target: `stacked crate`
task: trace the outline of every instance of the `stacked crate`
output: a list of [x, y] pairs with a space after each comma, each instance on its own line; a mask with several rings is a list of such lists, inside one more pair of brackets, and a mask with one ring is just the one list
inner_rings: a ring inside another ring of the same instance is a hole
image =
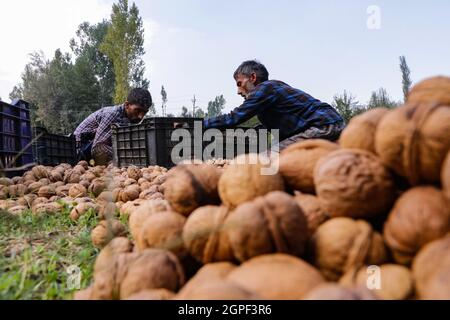
[[32, 163], [33, 163], [32, 144], [32, 134], [30, 116], [29, 104], [22, 100], [16, 99], [9, 104], [0, 100], [0, 153], [1, 169], [19, 167]]
[[20, 175], [34, 165], [39, 164], [53, 166], [63, 163], [75, 164], [76, 160], [76, 146], [74, 137], [52, 134], [45, 129], [40, 127], [33, 128], [31, 125], [29, 103], [23, 100], [17, 99], [9, 103], [0, 101], [0, 174], [8, 176]]

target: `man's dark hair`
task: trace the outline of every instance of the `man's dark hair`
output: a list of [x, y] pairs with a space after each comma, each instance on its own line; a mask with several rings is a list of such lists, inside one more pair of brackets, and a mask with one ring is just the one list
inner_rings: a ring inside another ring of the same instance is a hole
[[152, 105], [152, 98], [150, 93], [147, 89], [139, 88], [133, 88], [129, 93], [127, 99], [128, 103], [133, 104], [135, 104], [148, 108]]
[[256, 81], [258, 84], [268, 80], [269, 78], [269, 74], [266, 68], [263, 64], [256, 60], [248, 60], [250, 61], [245, 61], [238, 67], [234, 73], [234, 78], [237, 79], [237, 75], [241, 74], [249, 77], [253, 73], [257, 74], [256, 75], [257, 80]]

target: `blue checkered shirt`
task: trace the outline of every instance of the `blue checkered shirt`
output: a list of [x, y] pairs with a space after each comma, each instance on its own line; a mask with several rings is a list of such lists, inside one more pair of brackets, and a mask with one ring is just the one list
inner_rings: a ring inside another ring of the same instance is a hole
[[339, 123], [343, 123], [343, 119], [340, 115], [333, 107], [314, 98], [308, 94], [298, 89], [292, 87], [283, 82], [275, 80], [270, 80], [257, 85], [242, 105], [236, 108], [228, 114], [222, 115], [204, 120], [204, 129], [214, 128], [223, 129], [234, 127], [256, 116], [265, 128], [270, 129], [280, 129], [280, 140], [283, 140], [308, 129], [312, 127], [318, 127], [331, 124]]

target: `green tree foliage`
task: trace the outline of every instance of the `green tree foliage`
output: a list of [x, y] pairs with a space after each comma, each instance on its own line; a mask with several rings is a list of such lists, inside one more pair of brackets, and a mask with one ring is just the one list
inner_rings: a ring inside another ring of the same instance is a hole
[[[19, 99], [21, 99], [23, 95], [23, 90], [20, 84], [14, 86], [12, 90], [9, 95], [10, 100]], [[1, 98], [0, 101], [2, 100]]]
[[187, 107], [183, 106], [182, 109], [180, 116], [183, 117], [191, 117], [191, 113], [188, 111]]
[[[30, 55], [30, 60], [25, 67], [21, 77], [21, 82], [15, 86], [10, 94], [10, 99], [21, 98], [31, 103], [31, 114], [33, 125], [45, 126], [50, 132], [61, 134], [70, 134], [80, 122], [93, 112], [104, 106], [113, 105], [116, 91], [117, 66], [126, 66], [128, 71], [127, 78], [129, 82], [127, 87], [136, 86], [148, 88], [148, 81], [143, 77], [144, 63], [140, 58], [143, 53], [143, 36], [142, 23], [137, 7], [133, 4], [129, 11], [127, 1], [119, 1], [119, 5], [114, 5], [113, 12], [114, 21], [105, 21], [92, 25], [86, 22], [81, 24], [76, 32], [76, 37], [70, 40], [71, 53], [63, 53], [57, 49], [54, 56], [50, 61], [40, 52], [36, 52]], [[124, 38], [114, 38], [120, 34], [121, 26], [127, 31], [122, 34]], [[126, 44], [125, 49], [120, 56], [118, 48]], [[112, 60], [107, 53], [115, 53], [116, 60]], [[123, 103], [128, 93], [127, 91], [118, 102]], [[107, 52], [101, 51], [101, 47], [108, 48]], [[121, 21], [125, 22], [117, 27], [117, 21]], [[149, 112], [155, 114], [153, 105]]]
[[70, 133], [81, 120], [91, 112], [96, 105], [96, 79], [82, 63], [72, 64], [71, 59], [69, 54], [63, 54], [58, 48], [52, 60], [47, 60], [43, 53], [32, 53], [31, 60], [26, 66], [22, 76], [22, 82], [14, 88], [10, 95], [13, 98], [22, 98], [31, 103], [31, 114], [34, 124], [46, 127], [50, 132], [57, 133], [66, 134]]
[[134, 3], [129, 8], [128, 0], [119, 0], [117, 4], [113, 4], [111, 18], [111, 24], [108, 26], [106, 35], [104, 40], [100, 47], [100, 51], [107, 55], [112, 62], [115, 75], [115, 88], [114, 103], [121, 103], [126, 100], [127, 95], [131, 87], [139, 87], [148, 88], [149, 82], [144, 77], [145, 66], [141, 57], [144, 55], [145, 51], [143, 46], [144, 42], [144, 33], [142, 19], [139, 14], [139, 10]]
[[400, 56], [400, 68], [402, 75], [402, 88], [404, 96], [404, 102], [406, 102], [410, 89], [411, 89], [412, 81], [410, 77], [411, 72], [408, 65], [407, 66], [406, 57], [404, 56]]
[[103, 53], [99, 49], [106, 35], [110, 22], [105, 20], [95, 25], [91, 25], [87, 22], [82, 23], [79, 27], [76, 33], [77, 38], [71, 39], [70, 44], [71, 49], [76, 58], [76, 63], [79, 63], [91, 69], [91, 73], [98, 79], [98, 99], [97, 99], [101, 106], [108, 106], [113, 104], [113, 100], [115, 84], [115, 78], [113, 66], [111, 60]]
[[[192, 112], [188, 110], [188, 108], [184, 106], [183, 106], [180, 114], [178, 115], [181, 117], [193, 117]], [[194, 118], [205, 118], [205, 113], [202, 109], [197, 107], [195, 110]], [[167, 115], [169, 117], [174, 115]]]
[[74, 83], [74, 67], [71, 61], [69, 54], [63, 54], [59, 49], [55, 51], [54, 58], [49, 62], [48, 71], [44, 77], [48, 86], [44, 89], [49, 91], [46, 95], [48, 103], [40, 103], [39, 106], [45, 105], [45, 108], [38, 108], [37, 113], [37, 117], [43, 124], [47, 128], [58, 133], [64, 133], [65, 129], [70, 125], [74, 113], [73, 104], [76, 98], [71, 96]]
[[194, 116], [196, 118], [205, 118], [205, 112], [200, 108], [196, 108]]
[[209, 101], [208, 104], [206, 117], [208, 118], [213, 117], [220, 115], [221, 115], [226, 103], [226, 101], [222, 94], [221, 96], [214, 97], [216, 98], [212, 101]]
[[10, 98], [21, 98], [31, 103], [31, 115], [35, 125], [45, 126], [50, 132], [61, 134], [67, 134], [73, 131], [80, 122], [91, 113], [101, 107], [101, 98], [99, 82], [96, 76], [92, 71], [91, 65], [86, 56], [78, 57], [73, 64], [68, 53], [63, 54], [58, 48], [50, 61], [41, 53], [34, 53], [30, 55], [31, 61], [26, 65], [21, 77], [21, 83], [15, 86], [10, 94]]
[[28, 101], [30, 104], [30, 112], [32, 121], [38, 125], [43, 125], [38, 120], [36, 115], [38, 106], [41, 104], [48, 102], [46, 98], [51, 90], [48, 77], [48, 73], [50, 61], [47, 60], [42, 52], [35, 52], [30, 55], [30, 62], [25, 67], [21, 77], [21, 82], [15, 86], [10, 94], [11, 99], [19, 98]]
[[336, 94], [333, 99], [332, 105], [339, 113], [342, 117], [347, 124], [352, 117], [363, 112], [365, 108], [358, 107], [358, 101], [356, 101], [356, 97], [350, 93], [344, 90], [343, 94]]
[[366, 109], [371, 109], [379, 107], [383, 107], [390, 108], [390, 109], [398, 107], [401, 103], [393, 101], [389, 96], [385, 88], [380, 88], [376, 91], [373, 91], [368, 105]]

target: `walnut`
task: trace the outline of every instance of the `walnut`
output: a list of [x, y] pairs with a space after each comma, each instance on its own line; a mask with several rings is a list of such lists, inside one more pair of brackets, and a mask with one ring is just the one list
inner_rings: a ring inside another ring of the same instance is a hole
[[32, 210], [33, 214], [38, 215], [50, 214], [54, 214], [61, 211], [63, 207], [59, 204], [55, 202], [49, 202], [47, 203], [40, 203], [34, 206], [33, 206]]
[[75, 221], [79, 219], [80, 217], [81, 216], [87, 213], [87, 211], [91, 209], [95, 212], [97, 212], [99, 208], [100, 207], [96, 204], [91, 202], [80, 202], [82, 203], [78, 203], [71, 211], [70, 214], [70, 218]]
[[61, 171], [52, 170], [50, 174], [50, 179], [52, 182], [56, 182], [61, 181], [63, 182], [64, 178], [64, 172], [59, 172]]
[[[133, 210], [131, 210], [129, 221], [129, 226], [132, 236], [136, 239], [140, 233], [142, 226], [149, 216], [157, 212], [162, 212], [171, 210], [169, 205], [168, 205], [167, 201], [161, 200], [150, 200], [142, 202], [142, 204]], [[125, 204], [122, 208], [123, 211]]]
[[94, 246], [98, 248], [102, 248], [108, 244], [113, 238], [117, 237], [126, 236], [126, 232], [125, 228], [122, 223], [118, 220], [114, 219], [106, 219], [108, 220], [103, 220], [92, 230], [91, 235], [92, 242]]
[[242, 262], [259, 255], [273, 253], [284, 253], [296, 256], [300, 256], [304, 253], [308, 236], [308, 230], [306, 217], [301, 209], [297, 204], [293, 197], [281, 191], [274, 191], [263, 197], [258, 197], [253, 201], [242, 204], [229, 214], [225, 219], [224, 226], [235, 257]]
[[139, 180], [142, 176], [141, 170], [139, 168], [131, 166], [127, 168], [127, 173], [128, 177], [135, 180], [135, 181]]
[[83, 186], [80, 184], [76, 184], [72, 186], [71, 186], [69, 190], [69, 196], [73, 198], [83, 197], [87, 196], [87, 189]]
[[18, 204], [21, 205], [29, 207], [31, 207], [34, 200], [38, 198], [37, 195], [33, 194], [27, 194], [22, 197], [20, 197], [17, 201]]
[[80, 165], [76, 165], [73, 169], [73, 171], [81, 175], [83, 175], [85, 172], [86, 171], [84, 167]]
[[121, 282], [120, 289], [120, 297], [123, 299], [130, 297], [131, 295], [146, 289], [166, 289], [173, 292], [176, 292], [184, 285], [185, 277], [183, 269], [179, 261], [175, 255], [168, 251], [156, 249], [148, 249], [139, 254], [139, 256], [129, 264], [127, 273]]
[[0, 180], [0, 185], [5, 186], [11, 186], [13, 183], [14, 182], [10, 179], [5, 177], [1, 177]]
[[30, 193], [34, 193], [37, 194], [41, 187], [43, 187], [42, 183], [40, 182], [34, 182], [29, 185], [28, 186], [29, 191]]
[[[380, 285], [374, 292], [378, 297], [384, 300], [404, 300], [408, 299], [413, 295], [414, 287], [412, 275], [409, 269], [403, 266], [392, 264], [384, 264], [379, 267]], [[350, 286], [367, 286], [368, 281], [370, 281], [371, 273], [367, 272], [369, 267], [365, 266], [359, 270], [350, 283], [344, 283], [344, 285]]]
[[8, 186], [2, 185], [0, 185], [0, 199], [4, 200], [8, 198], [9, 194], [9, 190], [10, 190]]
[[307, 220], [308, 232], [308, 238], [314, 234], [318, 227], [326, 221], [331, 218], [330, 214], [325, 210], [323, 208], [321, 204], [319, 199], [315, 196], [307, 194], [303, 194], [299, 192], [295, 192], [295, 198], [297, 205], [301, 208], [305, 215]]
[[417, 294], [420, 299], [439, 300], [450, 300], [450, 280], [449, 276], [450, 272], [450, 234], [445, 237], [434, 241], [428, 244], [421, 249], [414, 259], [412, 266], [412, 270], [415, 282]]
[[[223, 172], [219, 180], [218, 189], [222, 203], [230, 207], [235, 207], [245, 202], [252, 200], [258, 196], [262, 196], [272, 191], [284, 191], [284, 184], [282, 176], [278, 173], [270, 174], [265, 174], [264, 169], [269, 167], [264, 166], [263, 157], [254, 154], [248, 155], [241, 155], [235, 158], [234, 162], [227, 167]], [[201, 168], [201, 166], [193, 166], [197, 168]]]
[[23, 214], [27, 209], [28, 211], [28, 207], [23, 205], [18, 205], [7, 209], [8, 212], [14, 215], [19, 215]]
[[86, 171], [89, 167], [89, 165], [87, 161], [81, 160], [83, 161], [79, 161], [77, 164], [78, 166], [82, 166]]
[[104, 202], [115, 202], [118, 200], [118, 196], [119, 190], [116, 190], [112, 191], [104, 191], [99, 194], [97, 198], [97, 201]]
[[73, 184], [79, 183], [81, 175], [83, 175], [78, 171], [76, 171], [72, 169], [73, 170], [67, 170], [65, 173], [64, 178], [64, 182], [67, 183], [75, 183]]
[[444, 193], [448, 200], [450, 201], [450, 150], [447, 155], [446, 159], [442, 168], [441, 175], [441, 179]]
[[164, 184], [164, 195], [174, 210], [179, 213], [187, 216], [198, 207], [210, 204], [218, 204], [219, 202], [217, 187], [220, 176], [220, 172], [213, 166], [202, 165], [198, 166], [192, 165], [179, 165], [171, 170], [168, 176], [167, 180]]
[[222, 261], [235, 261], [230, 242], [228, 237], [227, 230], [224, 226], [224, 222], [230, 211], [227, 207], [205, 206], [197, 209], [189, 216], [184, 226], [182, 234], [184, 245], [192, 256], [199, 261], [205, 264]]
[[31, 170], [36, 180], [39, 180], [43, 178], [49, 178], [49, 173], [45, 167], [41, 165], [39, 165], [34, 167], [33, 166], [32, 170]]
[[140, 187], [136, 184], [133, 184], [128, 186], [119, 194], [120, 200], [122, 200], [124, 202], [132, 201], [138, 198], [139, 198], [140, 191]]
[[114, 202], [98, 202], [99, 206], [98, 215], [99, 219], [109, 219], [115, 217], [117, 217], [118, 209]]
[[196, 274], [183, 286], [177, 295], [175, 299], [181, 300], [185, 300], [189, 296], [192, 291], [201, 286], [205, 283], [207, 283], [219, 280], [225, 280], [229, 273], [237, 267], [237, 266], [229, 262], [219, 262], [215, 263], [209, 263], [200, 268]]
[[324, 280], [320, 273], [312, 266], [300, 259], [293, 256], [282, 254], [269, 254], [259, 256], [247, 261], [240, 266], [229, 273], [226, 279], [238, 285], [242, 288], [259, 296], [263, 299], [274, 300], [295, 300], [302, 299], [307, 293], [318, 285], [324, 282]]
[[6, 210], [13, 207], [17, 206], [19, 204], [16, 201], [8, 199], [9, 200], [0, 200], [0, 210]]
[[52, 186], [41, 186], [43, 187], [39, 188], [38, 195], [40, 197], [51, 198], [51, 197], [56, 195], [56, 191], [54, 187]]
[[450, 231], [450, 208], [443, 194], [440, 190], [430, 186], [412, 188], [406, 192], [399, 198], [386, 221], [383, 234], [387, 245], [391, 249], [395, 261], [401, 264], [410, 264], [412, 260], [421, 247], [430, 242], [443, 236]]
[[56, 195], [64, 197], [69, 195], [69, 191], [72, 185], [64, 185], [55, 188], [56, 194]]
[[316, 191], [319, 199], [324, 209], [334, 217], [344, 216], [356, 218], [368, 218], [387, 213], [391, 208], [395, 200], [396, 194], [396, 188], [391, 174], [381, 163], [375, 155], [367, 151], [352, 149], [343, 149], [332, 153], [320, 159], [315, 168], [314, 179], [316, 186]]
[[79, 184], [85, 188], [86, 190], [88, 189], [90, 185], [90, 181], [88, 180], [80, 180]]
[[88, 189], [89, 193], [90, 192], [96, 197], [102, 192], [108, 188], [108, 182], [102, 179], [97, 178], [95, 179], [94, 179]]
[[286, 183], [291, 189], [313, 194], [315, 193], [314, 176], [314, 169], [317, 162], [320, 158], [330, 153], [339, 149], [339, 145], [325, 140], [305, 140], [291, 145], [282, 151], [280, 155], [279, 164], [280, 172]]
[[390, 110], [386, 108], [375, 108], [352, 118], [349, 123], [340, 136], [339, 143], [343, 148], [352, 149], [360, 149], [375, 153], [375, 136], [378, 125], [382, 119]]
[[364, 265], [379, 265], [387, 260], [387, 252], [380, 234], [374, 231], [368, 223], [362, 220], [353, 220], [349, 218], [340, 217], [331, 219], [320, 225], [310, 241], [310, 253], [312, 262], [329, 281], [336, 281], [346, 274], [357, 271]]
[[406, 105], [390, 111], [379, 123], [375, 139], [375, 148], [383, 163], [401, 176], [406, 177], [411, 185], [428, 184], [438, 184], [440, 180], [440, 169], [450, 146], [450, 110], [445, 99], [437, 98], [446, 96], [445, 90], [448, 90], [449, 78], [424, 80], [412, 89], [412, 96], [408, 97]]
[[165, 249], [170, 251], [177, 255], [180, 259], [186, 256], [187, 252], [184, 246], [182, 237], [183, 227], [186, 221], [186, 217], [174, 212], [167, 211], [165, 212], [158, 212], [151, 215], [145, 220], [139, 232], [136, 239], [135, 237], [137, 249], [141, 251], [147, 248], [154, 248]]

